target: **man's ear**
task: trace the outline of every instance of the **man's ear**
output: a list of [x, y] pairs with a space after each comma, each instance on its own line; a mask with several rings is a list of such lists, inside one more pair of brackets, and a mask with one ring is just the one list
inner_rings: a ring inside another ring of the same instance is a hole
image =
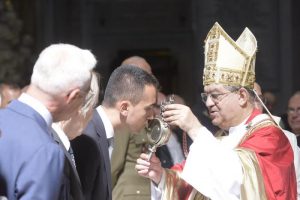
[[246, 105], [247, 102], [249, 97], [249, 94], [245, 88], [241, 88], [241, 90], [240, 88], [238, 92], [239, 96], [239, 104], [242, 106]]
[[131, 104], [129, 101], [121, 101], [119, 104], [119, 108], [120, 112], [123, 116], [127, 116], [130, 108]]
[[76, 89], [71, 90], [66, 97], [67, 101], [67, 104], [69, 104], [76, 99], [80, 97], [80, 89], [76, 88]]

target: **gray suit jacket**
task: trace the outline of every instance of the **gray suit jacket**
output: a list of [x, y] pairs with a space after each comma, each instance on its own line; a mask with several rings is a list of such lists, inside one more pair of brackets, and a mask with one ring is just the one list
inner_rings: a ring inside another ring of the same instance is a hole
[[[87, 189], [84, 192], [86, 196], [90, 199], [111, 200], [112, 198], [111, 168], [110, 163], [108, 148], [108, 144], [105, 130], [103, 122], [96, 110], [95, 109], [92, 119], [84, 132], [85, 135], [77, 138], [72, 142], [72, 146], [75, 153], [78, 172], [81, 179], [82, 186]], [[80, 139], [81, 143], [86, 145], [80, 145]], [[88, 148], [83, 148], [85, 146]]]
[[66, 199], [66, 188], [63, 173], [65, 160], [63, 151], [52, 138], [52, 134], [44, 119], [33, 109], [29, 106], [15, 99], [6, 109], [0, 109], [0, 188], [6, 186], [5, 191], [1, 191], [9, 200], [22, 199], [20, 200], [31, 199], [40, 199], [47, 200]]

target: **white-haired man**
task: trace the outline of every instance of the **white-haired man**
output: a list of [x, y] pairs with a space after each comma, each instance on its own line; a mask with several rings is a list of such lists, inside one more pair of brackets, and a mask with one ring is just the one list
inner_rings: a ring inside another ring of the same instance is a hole
[[0, 141], [0, 186], [5, 188], [3, 195], [11, 200], [16, 199], [41, 199], [45, 200], [68, 199], [79, 199], [72, 195], [70, 180], [67, 173], [68, 168], [63, 151], [54, 140], [51, 130], [51, 123], [69, 119], [72, 115], [80, 109], [90, 89], [91, 73], [96, 64], [96, 60], [94, 56], [90, 51], [81, 49], [75, 46], [67, 44], [54, 44], [43, 50], [40, 55], [34, 66], [30, 84], [26, 92], [21, 95], [18, 100], [14, 100], [4, 109], [0, 111], [0, 128], [1, 132]]
[[300, 148], [300, 91], [296, 91], [290, 98], [288, 102], [287, 115], [288, 119], [288, 123], [291, 128], [291, 131], [295, 134], [297, 138], [298, 145]]
[[288, 140], [282, 132], [267, 115], [262, 115], [260, 111], [255, 108], [253, 87], [255, 79], [255, 56], [257, 45], [254, 35], [246, 28], [237, 41], [232, 40], [217, 22], [208, 34], [205, 43], [205, 64], [203, 76], [204, 93], [200, 94], [207, 107], [212, 123], [224, 130], [228, 130], [228, 135], [219, 140], [202, 125], [187, 106], [176, 104], [166, 105], [163, 114], [164, 120], [171, 125], [176, 125], [187, 132], [194, 140], [184, 166], [176, 168], [177, 172], [170, 170], [163, 170], [154, 155], [149, 163], [144, 153], [137, 162], [136, 168], [140, 174], [151, 178], [163, 192], [162, 199], [206, 199], [229, 200], [250, 199], [261, 200], [266, 199], [289, 200], [297, 198], [295, 171], [293, 160], [293, 151]]

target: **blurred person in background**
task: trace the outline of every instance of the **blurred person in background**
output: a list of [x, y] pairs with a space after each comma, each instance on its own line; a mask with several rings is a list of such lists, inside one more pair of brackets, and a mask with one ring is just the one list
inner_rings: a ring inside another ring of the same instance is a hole
[[300, 91], [297, 91], [291, 96], [288, 102], [287, 114], [288, 122], [289, 125], [291, 129], [291, 133], [292, 132], [296, 135], [298, 144], [299, 147], [300, 145]]
[[19, 86], [15, 84], [5, 83], [1, 83], [0, 86], [0, 108], [3, 108], [7, 106], [13, 99], [17, 99], [21, 94], [21, 90]]

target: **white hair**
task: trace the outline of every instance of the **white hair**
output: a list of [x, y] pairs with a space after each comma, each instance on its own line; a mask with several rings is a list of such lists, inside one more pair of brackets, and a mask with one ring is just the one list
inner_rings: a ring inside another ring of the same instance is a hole
[[67, 44], [53, 44], [46, 48], [40, 53], [39, 57], [34, 66], [33, 71], [31, 78], [31, 84], [35, 85], [45, 92], [54, 95], [69, 91], [73, 89], [78, 88], [82, 89], [90, 81], [91, 77], [91, 72], [95, 66], [97, 62], [95, 56], [88, 50], [81, 49], [73, 45]]

